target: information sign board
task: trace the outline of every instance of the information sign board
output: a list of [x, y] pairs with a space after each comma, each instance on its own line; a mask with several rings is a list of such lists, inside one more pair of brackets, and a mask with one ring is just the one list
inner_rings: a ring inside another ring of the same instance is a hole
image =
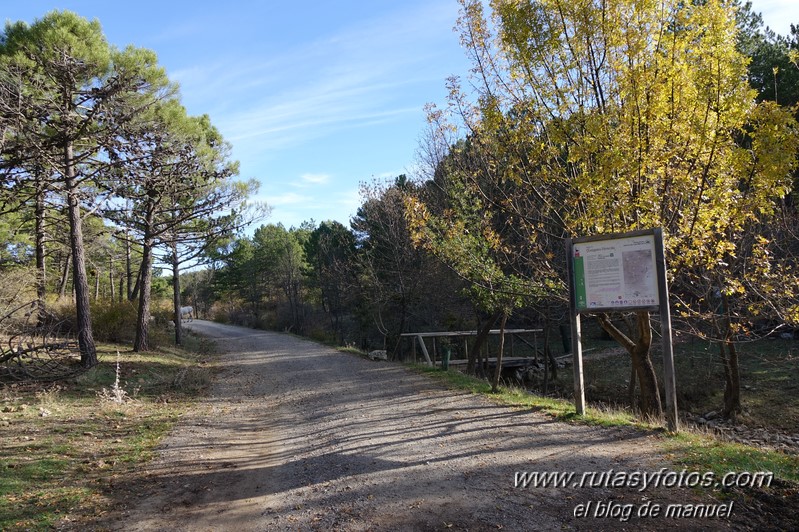
[[578, 311], [593, 311], [648, 309], [657, 307], [660, 303], [656, 265], [655, 238], [653, 234], [644, 234], [639, 236], [586, 241], [574, 241], [572, 251], [576, 305]]
[[[660, 315], [667, 424], [669, 431], [678, 431], [677, 404], [669, 303], [663, 233], [661, 227], [613, 235], [600, 235], [570, 239], [565, 242], [570, 290], [570, 313], [576, 413], [582, 416], [585, 412], [585, 402], [582, 349], [581, 313], [640, 310], [655, 311]], [[650, 319], [647, 314], [642, 319]]]

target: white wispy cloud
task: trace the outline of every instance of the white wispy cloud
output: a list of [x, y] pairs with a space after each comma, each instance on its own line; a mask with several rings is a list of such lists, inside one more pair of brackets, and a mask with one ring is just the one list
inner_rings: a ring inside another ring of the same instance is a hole
[[331, 177], [329, 174], [307, 173], [300, 176], [301, 181], [304, 183], [316, 185], [326, 184], [330, 181]]
[[402, 115], [421, 112], [423, 102], [410, 106], [403, 99], [406, 86], [434, 77], [441, 80], [440, 73], [430, 73], [428, 67], [436, 53], [436, 42], [443, 28], [452, 26], [451, 9], [443, 10], [440, 3], [430, 6], [416, 6], [413, 11], [394, 12], [382, 19], [362, 21], [359, 26], [340, 30], [335, 34], [271, 57], [251, 57], [243, 55], [232, 61], [224, 60], [185, 69], [172, 74], [192, 97], [214, 102], [211, 117], [229, 140], [246, 153], [285, 148], [325, 136], [335, 131], [389, 122]]
[[357, 188], [353, 188], [341, 192], [336, 195], [335, 203], [351, 215], [355, 213], [361, 204], [361, 199], [360, 190]]
[[[272, 217], [293, 225], [298, 217], [347, 221], [362, 203], [356, 182], [373, 180], [376, 172], [403, 164], [390, 154], [391, 150], [413, 156], [413, 149], [396, 136], [417, 121], [423, 127], [423, 104], [435, 98], [428, 88], [436, 85], [444, 93], [444, 78], [452, 73], [445, 48], [458, 43], [451, 31], [458, 5], [453, 0], [420, 0], [367, 11], [382, 13], [371, 18], [355, 17], [333, 23], [312, 39], [263, 43], [236, 49], [234, 55], [205, 54], [201, 64], [187, 65], [169, 75], [180, 83], [188, 112], [205, 112], [233, 146], [233, 157], [242, 162], [243, 175], [263, 179], [268, 188], [261, 196], [274, 209]], [[404, 171], [386, 172], [385, 178], [392, 179]], [[402, 138], [412, 141], [413, 131]]]
[[292, 192], [280, 194], [275, 195], [271, 194], [265, 194], [261, 197], [269, 205], [274, 207], [279, 206], [293, 205], [307, 203], [314, 200], [313, 196], [303, 195]]

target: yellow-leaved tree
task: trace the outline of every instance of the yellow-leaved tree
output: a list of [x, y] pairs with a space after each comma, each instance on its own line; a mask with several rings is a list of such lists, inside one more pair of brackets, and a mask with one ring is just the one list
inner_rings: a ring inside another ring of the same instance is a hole
[[[746, 80], [747, 59], [737, 51], [734, 6], [715, 0], [695, 4], [672, 0], [492, 0], [490, 17], [485, 17], [482, 1], [462, 0], [461, 37], [475, 67], [468, 90], [455, 80], [450, 81], [450, 104], [446, 110], [431, 109], [430, 116], [440, 143], [449, 142], [453, 125], [462, 126], [486, 172], [458, 172], [458, 181], [486, 199], [485, 208], [513, 225], [515, 242], [523, 233], [526, 273], [534, 282], [540, 279], [552, 293], [551, 262], [562, 237], [614, 233], [656, 227], [665, 229], [670, 287], [678, 303], [677, 311], [696, 331], [718, 340], [727, 375], [724, 413], [730, 416], [741, 408], [734, 337], [752, 315], [773, 302], [779, 288], [776, 279], [791, 272], [770, 261], [768, 223], [780, 201], [790, 190], [797, 146], [796, 126], [790, 111], [767, 102], [758, 104]], [[662, 413], [656, 377], [649, 353], [652, 337], [649, 312], [637, 312], [632, 334], [623, 332], [605, 315], [597, 315], [601, 324], [631, 355], [633, 374], [640, 386], [639, 408], [645, 416]], [[461, 217], [463, 185], [449, 189], [450, 207], [434, 217], [416, 207], [408, 211], [419, 227], [434, 227]], [[565, 292], [565, 267], [556, 267]]]

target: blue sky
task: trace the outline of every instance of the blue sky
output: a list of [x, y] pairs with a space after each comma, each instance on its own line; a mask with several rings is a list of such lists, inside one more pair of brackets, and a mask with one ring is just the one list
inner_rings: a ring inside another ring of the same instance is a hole
[[[136, 2], [77, 0], [1, 1], [4, 20], [32, 22], [53, 9], [69, 9], [89, 19], [98, 18], [109, 41], [120, 48], [130, 44], [154, 50], [171, 78], [180, 83], [183, 103], [192, 115], [207, 113], [233, 147], [233, 157], [241, 162], [241, 178], [255, 178], [262, 184], [257, 198], [274, 207], [268, 222], [294, 226], [311, 219], [318, 221], [334, 219], [347, 225], [359, 204], [359, 183], [392, 178], [402, 173], [412, 174], [419, 140], [425, 128], [424, 104], [442, 104], [446, 98], [445, 79], [451, 75], [467, 76], [469, 67], [453, 29], [459, 11], [456, 0], [333, 0], [324, 2], [246, 1], [211, 2], [207, 1], [140, 0]], [[753, 10], [762, 12], [767, 25], [785, 35], [791, 22], [799, 24], [799, 0], [753, 0]]]

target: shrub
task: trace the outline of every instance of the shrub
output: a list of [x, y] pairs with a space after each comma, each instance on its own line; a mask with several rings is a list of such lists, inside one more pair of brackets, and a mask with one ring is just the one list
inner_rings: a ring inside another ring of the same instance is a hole
[[94, 303], [91, 309], [93, 333], [96, 341], [119, 343], [132, 342], [135, 337], [135, 332], [137, 320], [137, 308], [133, 302], [126, 301], [120, 302], [100, 301]]
[[4, 329], [10, 326], [24, 326], [29, 320], [31, 308], [28, 304], [33, 302], [36, 298], [35, 285], [36, 273], [31, 269], [18, 267], [0, 270], [0, 326]]

